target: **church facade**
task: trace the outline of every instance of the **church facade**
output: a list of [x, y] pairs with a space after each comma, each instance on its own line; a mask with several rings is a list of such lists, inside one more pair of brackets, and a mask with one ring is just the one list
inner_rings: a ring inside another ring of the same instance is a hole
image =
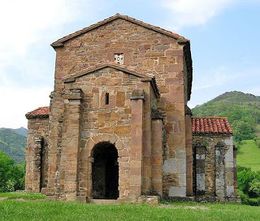
[[50, 106], [39, 108], [26, 114], [28, 121], [28, 133], [26, 153], [26, 191], [41, 192], [56, 199], [88, 201], [95, 199], [114, 199], [120, 201], [134, 201], [147, 196], [157, 196], [161, 198], [187, 198], [225, 201], [236, 199], [236, 172], [235, 153], [232, 138], [232, 131], [226, 118], [220, 117], [193, 118], [187, 103], [191, 97], [192, 81], [192, 60], [189, 40], [177, 34], [124, 15], [117, 14], [109, 18], [57, 40], [52, 45], [56, 52], [54, 90], [50, 96]]

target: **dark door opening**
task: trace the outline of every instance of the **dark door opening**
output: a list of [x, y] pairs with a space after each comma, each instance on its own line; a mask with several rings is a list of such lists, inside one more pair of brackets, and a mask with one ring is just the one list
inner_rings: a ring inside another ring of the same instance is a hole
[[93, 150], [93, 155], [94, 161], [92, 165], [92, 191], [93, 189], [92, 197], [95, 199], [116, 199], [119, 197], [118, 184], [118, 170], [119, 170], [117, 161], [118, 157], [118, 153], [116, 147], [112, 144], [108, 142], [101, 142], [96, 144]]
[[47, 170], [46, 165], [47, 159], [47, 155], [46, 150], [47, 152], [45, 140], [42, 137], [41, 142], [40, 159], [40, 184], [39, 182], [40, 186], [40, 190], [41, 192], [42, 188], [45, 188], [46, 186], [46, 174]]

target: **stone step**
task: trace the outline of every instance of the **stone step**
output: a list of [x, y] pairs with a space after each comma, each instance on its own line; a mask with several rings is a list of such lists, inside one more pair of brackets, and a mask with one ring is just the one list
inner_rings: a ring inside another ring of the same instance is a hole
[[118, 200], [110, 199], [91, 199], [90, 202], [96, 204], [117, 204], [120, 202]]

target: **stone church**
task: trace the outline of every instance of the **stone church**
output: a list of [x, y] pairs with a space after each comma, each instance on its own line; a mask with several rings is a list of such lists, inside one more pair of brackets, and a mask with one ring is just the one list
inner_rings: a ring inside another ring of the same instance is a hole
[[153, 196], [165, 199], [177, 198], [186, 199], [221, 201], [236, 199], [237, 192], [235, 150], [233, 145], [231, 128], [226, 118], [216, 117], [193, 118], [187, 103], [190, 99], [192, 86], [192, 60], [189, 40], [177, 34], [124, 15], [117, 14], [102, 21], [68, 35], [51, 44], [56, 53], [54, 89], [50, 96], [50, 106], [39, 108], [26, 114], [28, 121], [28, 136], [26, 152], [26, 191], [41, 192], [55, 199], [89, 201], [96, 199], [110, 199], [133, 202]]

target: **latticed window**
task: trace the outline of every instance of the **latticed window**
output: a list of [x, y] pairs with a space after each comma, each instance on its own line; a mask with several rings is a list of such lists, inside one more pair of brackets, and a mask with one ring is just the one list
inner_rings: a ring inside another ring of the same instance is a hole
[[124, 64], [124, 54], [122, 53], [117, 53], [115, 54], [114, 55], [114, 59], [115, 63], [120, 64], [120, 65]]

